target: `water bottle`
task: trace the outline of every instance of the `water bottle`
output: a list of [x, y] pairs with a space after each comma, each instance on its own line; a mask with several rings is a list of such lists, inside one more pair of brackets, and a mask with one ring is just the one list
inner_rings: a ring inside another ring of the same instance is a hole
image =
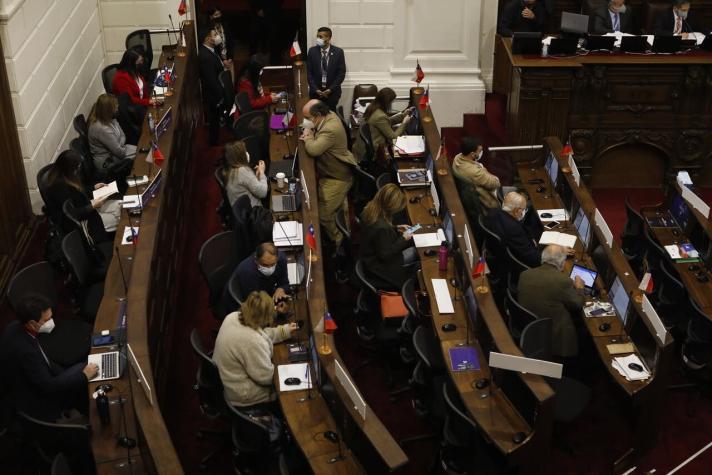
[[149, 112], [148, 115], [148, 127], [151, 134], [152, 136], [155, 132], [155, 122], [152, 113]]
[[110, 421], [109, 400], [104, 391], [100, 389], [96, 398], [96, 406], [99, 417], [102, 425], [109, 425]]
[[548, 44], [544, 43], [546, 44], [543, 44], [541, 52], [541, 57], [547, 57], [548, 55]]
[[448, 266], [448, 241], [442, 241], [439, 249], [438, 258], [438, 267], [440, 272], [447, 272]]

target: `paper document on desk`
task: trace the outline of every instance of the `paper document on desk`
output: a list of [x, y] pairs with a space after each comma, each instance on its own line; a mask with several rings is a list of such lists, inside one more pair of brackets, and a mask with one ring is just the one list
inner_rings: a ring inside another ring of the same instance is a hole
[[612, 33], [607, 33], [602, 36], [612, 36], [616, 38], [615, 42], [614, 43], [614, 47], [619, 48], [621, 45], [623, 35], [624, 36], [636, 36], [631, 34], [620, 32], [610, 32]]
[[285, 222], [275, 222], [273, 228], [273, 241], [276, 246], [303, 246], [303, 230], [302, 223], [295, 221], [287, 221]]
[[571, 173], [577, 186], [580, 186], [580, 173], [578, 169], [572, 154], [570, 154], [568, 158], [569, 169], [570, 168], [571, 169]]
[[148, 183], [149, 179], [147, 175], [144, 175], [140, 177], [136, 177], [128, 178], [126, 179], [128, 187], [131, 188]]
[[[306, 363], [297, 363], [293, 364], [279, 365], [277, 367], [280, 387], [280, 392], [294, 391], [299, 390], [305, 390], [311, 388], [312, 384], [311, 377], [309, 370], [309, 365]], [[286, 378], [297, 378], [300, 380], [300, 384], [290, 385], [285, 384]]]
[[394, 146], [397, 152], [402, 155], [423, 155], [425, 151], [425, 145], [424, 136], [420, 135], [402, 135], [397, 137]]
[[665, 245], [664, 247], [667, 252], [672, 259], [681, 259], [680, 249], [679, 248], [676, 244], [671, 244], [673, 245]]
[[684, 186], [681, 189], [681, 194], [684, 200], [688, 203], [699, 212], [706, 218], [709, 218], [710, 214], [710, 206], [708, 205], [699, 197], [691, 190], [688, 187]]
[[437, 247], [441, 245], [442, 242], [446, 240], [443, 229], [438, 229], [437, 233], [422, 233], [413, 235], [413, 240], [416, 247], [417, 248]]
[[121, 245], [128, 245], [133, 244], [137, 241], [138, 237], [139, 227], [135, 226], [133, 227], [125, 226], [122, 238]]
[[288, 279], [290, 285], [298, 285], [302, 282], [304, 275], [304, 266], [301, 264], [296, 262], [292, 262], [287, 264], [288, 268]]
[[678, 183], [679, 184], [681, 188], [686, 185], [692, 185], [693, 183], [688, 171], [679, 171], [676, 178]]
[[544, 231], [541, 236], [539, 242], [540, 245], [544, 245], [555, 244], [560, 246], [574, 248], [577, 238], [575, 235], [567, 234], [554, 231]]
[[[615, 357], [612, 362], [612, 366], [624, 377], [629, 381], [639, 381], [648, 379], [651, 376], [646, 367], [636, 354], [632, 354], [624, 357]], [[629, 367], [632, 362], [642, 367], [642, 371], [638, 371]]]
[[439, 314], [449, 314], [454, 313], [454, 310], [447, 281], [446, 279], [431, 279], [435, 295]]
[[116, 180], [105, 186], [97, 189], [93, 190], [93, 200], [99, 200], [112, 195], [119, 193]]
[[[537, 210], [541, 222], [564, 221], [568, 220], [569, 218], [568, 214], [565, 209], [545, 209], [541, 210]], [[543, 217], [542, 214], [550, 214], [552, 217]]]

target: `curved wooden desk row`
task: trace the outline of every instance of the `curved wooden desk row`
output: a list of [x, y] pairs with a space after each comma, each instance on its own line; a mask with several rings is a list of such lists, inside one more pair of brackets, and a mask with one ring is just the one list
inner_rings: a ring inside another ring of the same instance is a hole
[[[183, 256], [182, 247], [189, 224], [181, 217], [186, 215], [195, 163], [191, 158], [191, 143], [200, 112], [197, 56], [192, 31], [192, 21], [185, 24], [187, 42], [186, 57], [174, 57], [176, 78], [173, 95], [167, 97], [162, 107], [148, 109], [158, 119], [170, 107], [173, 119], [158, 144], [165, 158], [162, 168], [162, 181], [157, 193], [139, 217], [130, 219], [125, 212], [120, 222], [114, 244], [118, 248], [108, 270], [104, 286], [104, 295], [95, 322], [95, 331], [117, 328], [121, 321], [122, 308], [125, 308], [128, 342], [151, 390], [152, 404], [145, 393], [136, 373], [129, 363], [120, 379], [109, 381], [115, 388], [108, 396], [112, 399], [122, 396], [125, 404], [111, 404], [111, 424], [102, 427], [93, 403], [91, 407], [90, 419], [93, 429], [92, 444], [99, 473], [127, 473], [128, 450], [117, 445], [116, 437], [126, 435], [138, 441], [138, 447], [129, 451], [134, 473], [149, 473], [182, 474], [183, 470], [161, 412], [167, 393], [168, 360], [173, 349], [171, 314], [178, 301], [176, 274], [182, 263]], [[151, 180], [160, 167], [146, 163], [146, 154], [138, 153], [132, 173], [137, 176], [148, 175]], [[121, 245], [123, 230], [129, 224], [139, 229], [139, 239], [132, 245]], [[145, 120], [138, 148], [149, 147], [150, 134]], [[158, 62], [162, 67], [167, 61], [165, 52]], [[89, 383], [90, 394], [100, 383]], [[138, 192], [130, 188], [129, 194]], [[128, 290], [124, 289], [124, 277]], [[125, 345], [120, 351], [126, 353]]]
[[[603, 233], [594, 223], [595, 202], [584, 183], [577, 184], [568, 167], [568, 158], [561, 158], [562, 146], [558, 138], [548, 136], [545, 140], [544, 157], [551, 151], [559, 162], [560, 177], [572, 191], [572, 195], [578, 202], [590, 221], [596, 240], [601, 243], [608, 261], [630, 297], [631, 304], [635, 311], [624, 328], [618, 317], [588, 318], [582, 315], [600, 358], [615, 383], [631, 398], [635, 413], [635, 421], [633, 447], [614, 463], [617, 472], [628, 466], [634, 458], [655, 445], [661, 421], [663, 397], [668, 383], [673, 353], [673, 338], [668, 332], [663, 343], [658, 340], [655, 328], [636, 297], [643, 294], [638, 288], [639, 282], [614, 238], [612, 247], [607, 246]], [[645, 381], [627, 381], [611, 365], [612, 356], [605, 345], [622, 340], [634, 342], [638, 354], [641, 345], [653, 346], [654, 357], [647, 359], [653, 361], [651, 378]], [[552, 187], [550, 180], [542, 165], [543, 161], [519, 164], [519, 171], [524, 187], [531, 196], [534, 207], [538, 209], [566, 208], [561, 198]], [[526, 183], [531, 178], [541, 178], [546, 184], [546, 196], [536, 192], [537, 184]], [[583, 251], [582, 265], [595, 268], [590, 257]], [[599, 323], [607, 321], [612, 327], [606, 332], [599, 331]], [[577, 242], [577, 257], [581, 251], [580, 238]], [[600, 275], [596, 285], [602, 289]], [[568, 271], [573, 263], [567, 262]], [[572, 227], [569, 231], [576, 234]]]
[[[478, 310], [477, 323], [474, 328], [469, 328], [471, 335], [469, 340], [478, 350], [481, 370], [477, 371], [453, 372], [449, 363], [449, 349], [467, 341], [468, 317], [463, 298], [453, 301], [455, 314], [440, 315], [435, 299], [431, 297], [432, 324], [441, 344], [442, 350], [452, 381], [457, 388], [470, 415], [486, 436], [506, 458], [509, 464], [517, 465], [526, 473], [538, 473], [544, 471], [550, 450], [553, 422], [554, 393], [542, 377], [529, 374], [515, 374], [526, 394], [522, 396], [529, 400], [527, 406], [533, 408], [528, 418], [520, 413], [503, 389], [492, 383], [492, 389], [475, 389], [474, 382], [481, 378], [491, 379], [491, 374], [481, 344], [490, 346], [500, 352], [512, 355], [523, 356], [517, 343], [513, 340], [490, 292], [486, 293], [475, 292]], [[474, 241], [474, 235], [459, 197], [449, 161], [444, 156], [435, 163], [436, 170], [444, 170], [447, 174], [435, 173], [433, 178], [438, 184], [441, 206], [445, 206], [450, 213], [458, 243], [458, 250], [467, 269], [463, 274], [467, 276], [468, 281], [461, 283], [460, 287], [476, 289], [480, 285], [488, 286], [487, 278], [472, 278], [463, 229], [467, 224], [473, 245], [473, 262], [477, 262], [479, 254]], [[450, 257], [447, 274], [439, 272], [436, 258], [426, 256], [419, 250], [423, 280], [429, 295], [434, 296], [431, 278], [447, 278], [451, 296], [463, 291], [454, 289], [449, 281], [455, 274], [455, 264]], [[437, 157], [441, 142], [436, 123], [431, 110], [420, 111], [421, 123], [429, 155]], [[408, 203], [408, 211], [412, 223], [430, 223], [437, 218], [430, 217], [427, 205]], [[423, 88], [414, 88], [411, 92], [413, 104], [418, 104]], [[445, 323], [454, 323], [458, 328], [451, 332], [444, 332], [441, 327]], [[526, 434], [525, 440], [519, 444], [513, 442], [513, 436], [519, 432]], [[423, 167], [422, 163], [415, 165], [399, 161], [399, 167]], [[416, 191], [406, 190], [409, 195], [424, 193], [421, 188]]]

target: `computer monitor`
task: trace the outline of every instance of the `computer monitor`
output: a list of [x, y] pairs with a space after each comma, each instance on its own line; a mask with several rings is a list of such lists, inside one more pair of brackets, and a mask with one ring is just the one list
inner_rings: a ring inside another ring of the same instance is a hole
[[454, 224], [450, 215], [450, 214], [445, 207], [442, 207], [443, 211], [442, 225], [445, 235], [446, 239], [450, 246], [453, 250], [457, 248], [457, 242], [455, 238], [454, 229]]
[[549, 176], [553, 186], [556, 187], [558, 176], [559, 167], [558, 165], [558, 161], [553, 152], [550, 152], [545, 164], [545, 167], [547, 171], [548, 176]]
[[625, 326], [627, 321], [630, 301], [630, 299], [621, 282], [619, 277], [616, 277], [608, 292], [609, 298], [615, 309], [623, 325]]
[[584, 246], [584, 249], [588, 249], [590, 242], [591, 232], [591, 228], [589, 220], [585, 213], [583, 208], [579, 207], [574, 220], [574, 224], [576, 228], [578, 234]]
[[513, 32], [512, 39], [512, 54], [529, 55], [541, 55], [542, 45], [541, 41], [542, 37], [542, 34], [537, 32]]
[[309, 338], [309, 345], [311, 356], [311, 363], [313, 372], [315, 376], [315, 380], [313, 382], [317, 388], [320, 388], [322, 384], [322, 375], [320, 362], [316, 343], [314, 333], [312, 332]]
[[680, 228], [684, 230], [687, 229], [690, 219], [691, 213], [686, 201], [685, 201], [680, 194], [676, 194], [671, 200], [669, 210], [672, 216], [675, 220]]

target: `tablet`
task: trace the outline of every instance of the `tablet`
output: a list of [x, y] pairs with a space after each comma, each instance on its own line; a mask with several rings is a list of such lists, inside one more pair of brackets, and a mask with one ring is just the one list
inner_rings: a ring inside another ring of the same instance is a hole
[[577, 275], [582, 279], [584, 283], [587, 288], [593, 288], [595, 280], [597, 276], [597, 272], [591, 269], [581, 266], [574, 264], [571, 271], [570, 276], [573, 281]]

